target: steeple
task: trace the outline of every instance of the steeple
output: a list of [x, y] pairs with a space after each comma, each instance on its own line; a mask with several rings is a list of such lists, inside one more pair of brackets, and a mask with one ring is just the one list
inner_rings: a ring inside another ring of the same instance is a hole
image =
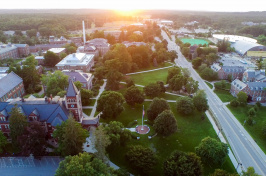
[[75, 97], [78, 93], [79, 92], [72, 80], [73, 79], [69, 79], [69, 86], [68, 87], [66, 96], [69, 97]]

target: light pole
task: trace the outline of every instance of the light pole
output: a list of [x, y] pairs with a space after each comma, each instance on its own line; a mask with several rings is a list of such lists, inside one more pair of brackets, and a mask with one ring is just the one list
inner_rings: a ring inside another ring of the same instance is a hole
[[241, 168], [242, 167], [242, 163], [238, 163], [237, 168], [236, 166], [236, 171], [241, 164]]
[[219, 135], [222, 130], [222, 128], [219, 128], [218, 137], [219, 139]]

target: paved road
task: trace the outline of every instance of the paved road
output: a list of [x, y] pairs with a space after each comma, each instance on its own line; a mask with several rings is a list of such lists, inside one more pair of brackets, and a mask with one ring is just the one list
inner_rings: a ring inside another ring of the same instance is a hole
[[266, 175], [266, 156], [246, 131], [243, 127], [235, 118], [225, 105], [223, 103], [211, 90], [200, 77], [197, 73], [192, 67], [191, 63], [187, 61], [180, 51], [179, 45], [178, 47], [173, 40], [171, 42], [166, 33], [162, 31], [162, 35], [168, 42], [168, 50], [176, 50], [178, 53], [178, 58], [175, 63], [183, 67], [189, 68], [191, 75], [195, 80], [199, 81], [199, 88], [204, 89], [207, 95], [208, 99], [209, 106], [211, 111], [213, 111], [227, 139], [238, 162], [242, 164], [242, 169], [246, 170], [250, 166], [254, 167], [256, 172], [261, 175]]

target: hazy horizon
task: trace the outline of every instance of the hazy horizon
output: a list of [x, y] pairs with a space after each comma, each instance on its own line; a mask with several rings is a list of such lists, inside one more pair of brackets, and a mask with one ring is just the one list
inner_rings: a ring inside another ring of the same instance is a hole
[[89, 1], [85, 2], [81, 0], [76, 0], [73, 4], [73, 2], [58, 0], [57, 1], [51, 0], [42, 1], [32, 0], [25, 1], [17, 0], [13, 0], [1, 2], [0, 10], [14, 10], [18, 9], [25, 10], [40, 10], [69, 9], [84, 9], [107, 10], [118, 10], [122, 11], [141, 10], [170, 10], [193, 11], [228, 12], [238, 12], [261, 11], [266, 11], [266, 6], [262, 5], [260, 0], [256, 0], [248, 2], [238, 0], [232, 1], [227, 0], [221, 1], [204, 0], [200, 1], [193, 0], [181, 2], [175, 2], [171, 0], [159, 1], [152, 1], [148, 0], [144, 1], [138, 0], [133, 1], [113, 0], [114, 1], [107, 0]]

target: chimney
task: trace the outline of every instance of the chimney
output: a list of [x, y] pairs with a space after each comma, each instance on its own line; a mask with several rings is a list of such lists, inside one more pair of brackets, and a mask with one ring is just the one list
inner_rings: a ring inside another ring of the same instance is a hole
[[85, 30], [85, 25], [84, 21], [82, 21], [83, 27], [83, 34], [84, 46], [85, 46], [86, 39]]

